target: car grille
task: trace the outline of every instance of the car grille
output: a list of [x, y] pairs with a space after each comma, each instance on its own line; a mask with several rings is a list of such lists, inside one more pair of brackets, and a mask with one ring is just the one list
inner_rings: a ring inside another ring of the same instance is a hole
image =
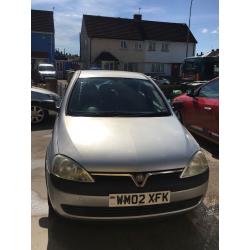
[[69, 205], [61, 205], [61, 206], [65, 213], [72, 215], [78, 216], [95, 217], [117, 217], [134, 216], [138, 216], [158, 214], [176, 211], [189, 208], [194, 206], [198, 204], [201, 199], [201, 197], [198, 197], [184, 201], [175, 202], [167, 204], [147, 206], [133, 207], [92, 207], [75, 206]]
[[95, 183], [84, 183], [61, 179], [51, 174], [50, 178], [54, 187], [62, 191], [67, 193], [83, 195], [104, 196], [108, 196], [109, 194], [122, 193], [139, 193], [143, 192], [166, 191], [164, 190], [173, 191], [178, 191], [192, 188], [201, 185], [207, 181], [209, 176], [209, 170], [200, 175], [195, 176], [187, 178], [180, 178], [180, 173], [176, 173], [160, 174], [150, 176], [143, 187], [137, 187], [130, 176], [94, 176]]

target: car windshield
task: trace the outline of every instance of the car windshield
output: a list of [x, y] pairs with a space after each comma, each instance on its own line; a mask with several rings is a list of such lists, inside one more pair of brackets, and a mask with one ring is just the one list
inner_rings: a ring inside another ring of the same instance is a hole
[[55, 71], [55, 70], [54, 66], [39, 66], [39, 71]]
[[165, 116], [171, 114], [166, 103], [160, 93], [150, 81], [141, 79], [119, 78], [99, 78], [82, 78], [78, 79], [74, 86], [68, 103], [67, 114], [73, 116]]

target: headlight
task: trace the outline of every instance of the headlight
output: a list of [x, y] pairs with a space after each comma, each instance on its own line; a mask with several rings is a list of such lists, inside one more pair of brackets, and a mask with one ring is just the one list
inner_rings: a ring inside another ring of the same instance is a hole
[[52, 172], [55, 175], [61, 178], [74, 181], [85, 182], [94, 182], [94, 180], [86, 170], [85, 170], [72, 160], [62, 155], [56, 155], [53, 161]]
[[194, 176], [200, 174], [204, 172], [208, 169], [208, 164], [204, 154], [200, 151], [198, 151], [192, 158], [188, 165], [183, 171], [180, 177], [180, 178], [184, 178]]

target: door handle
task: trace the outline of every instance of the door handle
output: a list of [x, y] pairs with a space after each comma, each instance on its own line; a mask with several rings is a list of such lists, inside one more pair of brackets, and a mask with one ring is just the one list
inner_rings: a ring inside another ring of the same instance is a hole
[[205, 110], [209, 111], [213, 109], [212, 108], [208, 106], [205, 106], [204, 109]]

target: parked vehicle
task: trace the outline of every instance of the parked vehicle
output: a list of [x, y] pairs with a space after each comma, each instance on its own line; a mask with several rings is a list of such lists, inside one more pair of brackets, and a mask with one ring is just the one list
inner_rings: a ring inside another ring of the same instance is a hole
[[58, 79], [56, 77], [56, 72], [55, 68], [53, 64], [39, 64], [38, 67], [38, 71], [40, 75], [43, 82], [45, 82], [50, 80], [54, 80]]
[[[48, 195], [49, 211], [50, 216], [58, 214], [65, 217], [80, 219], [125, 219], [155, 217], [189, 211], [199, 204], [205, 194], [207, 188], [209, 172], [207, 161], [198, 144], [193, 137], [181, 124], [174, 114], [167, 100], [156, 84], [143, 74], [130, 72], [98, 70], [88, 70], [84, 71], [77, 71], [68, 87], [55, 122], [52, 138], [47, 150], [45, 171]], [[56, 109], [51, 102], [44, 102], [44, 106]]]
[[219, 143], [219, 78], [215, 78], [197, 89], [177, 97], [173, 101], [173, 106], [175, 110], [177, 116], [189, 130], [206, 138], [214, 142]]
[[32, 80], [34, 84], [41, 83], [42, 81], [42, 79], [40, 73], [37, 71], [39, 70], [33, 69], [31, 71], [31, 80]]
[[199, 88], [201, 86], [207, 83], [209, 81], [194, 81], [192, 82], [184, 82], [180, 83], [181, 88], [183, 92], [194, 91], [194, 90]]
[[172, 84], [170, 82], [166, 77], [162, 76], [156, 76], [151, 78], [156, 82], [158, 86], [167, 85]]
[[156, 74], [152, 73], [150, 74], [146, 74], [146, 76], [156, 83], [159, 87], [166, 97], [168, 99], [171, 101], [173, 98], [181, 94], [185, 88], [181, 87], [183, 86], [178, 84], [177, 83], [172, 81], [169, 77], [161, 74]]
[[198, 57], [191, 57], [187, 58], [184, 60], [184, 64], [182, 66], [182, 80], [185, 81], [203, 81], [210, 80], [214, 78], [219, 76], [219, 58], [218, 56], [214, 56], [206, 57], [196, 56]]
[[51, 102], [57, 106], [61, 105], [60, 104], [60, 97], [55, 93], [45, 89], [34, 87], [32, 87], [31, 90], [31, 123], [34, 124], [38, 124], [44, 122], [48, 117], [49, 113], [48, 109], [43, 109], [45, 108], [41, 107], [41, 102], [48, 101], [46, 102]]

